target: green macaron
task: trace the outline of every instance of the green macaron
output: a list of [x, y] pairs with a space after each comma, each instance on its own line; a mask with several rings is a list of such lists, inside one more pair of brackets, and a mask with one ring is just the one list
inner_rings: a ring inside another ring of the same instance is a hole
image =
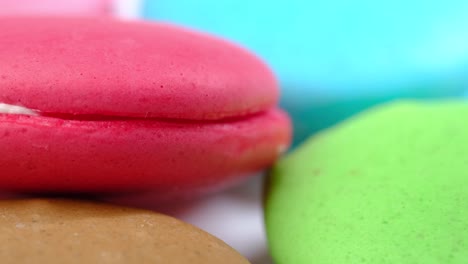
[[456, 101], [436, 102], [398, 102], [378, 107], [363, 113], [312, 138], [273, 167], [267, 187], [265, 214], [269, 244], [276, 264], [353, 264], [357, 263], [386, 264], [468, 264], [468, 102]]

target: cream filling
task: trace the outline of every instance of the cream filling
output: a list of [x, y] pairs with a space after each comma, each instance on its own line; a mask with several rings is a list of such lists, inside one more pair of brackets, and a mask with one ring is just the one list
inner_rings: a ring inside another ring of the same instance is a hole
[[283, 144], [279, 145], [277, 148], [277, 152], [279, 156], [280, 154], [280, 156], [286, 153], [288, 149], [288, 146], [286, 145], [281, 145]]
[[14, 105], [7, 104], [3, 103], [0, 103], [0, 113], [10, 114], [27, 115], [37, 116], [38, 114], [37, 112], [31, 109], [25, 107]]

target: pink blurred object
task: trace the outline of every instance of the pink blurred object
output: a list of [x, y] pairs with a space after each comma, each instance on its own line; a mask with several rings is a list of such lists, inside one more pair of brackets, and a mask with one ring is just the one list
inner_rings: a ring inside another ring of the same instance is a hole
[[51, 15], [67, 15], [92, 16], [109, 15], [113, 13], [113, 0], [0, 0], [0, 15], [28, 15], [32, 14]]

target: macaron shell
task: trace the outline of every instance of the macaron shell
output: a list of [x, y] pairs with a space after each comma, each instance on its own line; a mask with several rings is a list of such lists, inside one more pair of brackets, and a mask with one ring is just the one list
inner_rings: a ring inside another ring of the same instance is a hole
[[132, 264], [157, 263], [180, 264], [186, 263], [203, 264], [219, 263], [234, 264], [248, 264], [248, 261], [220, 240], [190, 225], [170, 217], [148, 211], [119, 207], [96, 203], [64, 200], [6, 200], [0, 201], [0, 229], [0, 240], [2, 244], [0, 255], [3, 263], [19, 264], [26, 263], [50, 264], [61, 263], [121, 263]]
[[468, 159], [468, 126], [465, 117], [468, 113], [468, 103], [461, 101], [424, 102], [406, 102], [394, 103], [369, 110], [312, 138], [276, 165], [272, 172], [267, 192], [265, 215], [270, 248], [276, 264], [295, 263], [299, 264], [352, 263], [418, 263], [437, 264], [441, 263], [462, 264], [468, 259], [468, 187], [467, 183]]
[[89, 16], [108, 15], [112, 12], [112, 0], [69, 0], [65, 1], [61, 0], [39, 0], [41, 1], [33, 0], [0, 0], [0, 15], [29, 15], [33, 14], [48, 15], [85, 15]]
[[182, 123], [166, 121], [142, 120], [126, 120], [92, 121], [68, 120], [37, 116], [11, 115], [0, 115], [0, 148], [5, 155], [0, 155], [0, 189], [7, 190], [71, 192], [105, 192], [153, 190], [162, 195], [174, 192], [181, 194], [221, 187], [241, 180], [250, 174], [271, 165], [289, 145], [291, 136], [290, 121], [286, 114], [280, 110], [273, 110], [246, 118], [221, 122], [186, 122]]
[[269, 109], [278, 101], [278, 87], [273, 74], [265, 64], [252, 54], [235, 45], [211, 36], [170, 25], [145, 22], [133, 22], [99, 18], [8, 17], [0, 19], [0, 102], [27, 107], [45, 113], [57, 114], [149, 117], [184, 119], [219, 119], [244, 115]]

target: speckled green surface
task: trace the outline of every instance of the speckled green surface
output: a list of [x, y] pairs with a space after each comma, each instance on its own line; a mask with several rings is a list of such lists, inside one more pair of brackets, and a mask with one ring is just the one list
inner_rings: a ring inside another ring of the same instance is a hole
[[399, 102], [373, 109], [316, 136], [285, 158], [273, 169], [267, 190], [265, 215], [270, 248], [276, 264], [346, 264], [362, 263], [381, 264], [468, 264], [468, 102], [444, 101], [425, 103]]

